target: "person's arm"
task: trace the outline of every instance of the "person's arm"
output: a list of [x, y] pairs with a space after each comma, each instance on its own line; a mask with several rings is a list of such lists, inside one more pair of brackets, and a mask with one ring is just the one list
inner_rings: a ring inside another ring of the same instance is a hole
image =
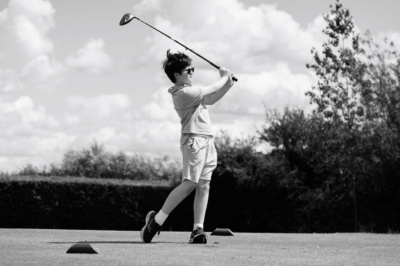
[[220, 100], [228, 91], [233, 85], [233, 82], [231, 73], [226, 68], [222, 67], [219, 71], [220, 71], [220, 75], [221, 77], [219, 81], [207, 87], [202, 88], [203, 99], [203, 103], [206, 105], [212, 105]]

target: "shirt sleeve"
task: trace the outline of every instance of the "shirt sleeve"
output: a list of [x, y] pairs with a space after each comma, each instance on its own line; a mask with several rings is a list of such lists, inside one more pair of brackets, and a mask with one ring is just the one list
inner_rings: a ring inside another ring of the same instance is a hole
[[181, 90], [177, 96], [178, 96], [175, 103], [175, 108], [178, 109], [186, 109], [191, 108], [200, 104], [202, 103], [203, 97], [201, 89], [198, 87], [185, 87], [185, 88]]

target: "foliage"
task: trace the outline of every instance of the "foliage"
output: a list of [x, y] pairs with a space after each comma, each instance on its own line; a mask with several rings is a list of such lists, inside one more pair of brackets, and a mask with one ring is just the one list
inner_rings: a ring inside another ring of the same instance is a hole
[[368, 121], [377, 122], [384, 122], [390, 131], [398, 135], [400, 131], [400, 55], [394, 43], [386, 38], [380, 43], [374, 39], [368, 31], [362, 39], [362, 50], [364, 57], [360, 60], [364, 69], [363, 74], [358, 76], [360, 79], [359, 83], [363, 85], [364, 88], [361, 100], [366, 110], [366, 116]]
[[[386, 179], [377, 169], [381, 169], [384, 159], [379, 156], [385, 154], [392, 156], [391, 164], [399, 164], [399, 125], [400, 119], [399, 114], [399, 59], [398, 54], [392, 41], [388, 48], [383, 49], [376, 43], [368, 32], [363, 39], [356, 33], [353, 21], [349, 11], [337, 0], [335, 6], [331, 6], [331, 13], [324, 16], [327, 25], [324, 31], [329, 40], [323, 44], [323, 55], [322, 57], [314, 47], [312, 51], [315, 63], [306, 66], [314, 71], [318, 78], [318, 86], [306, 94], [318, 105], [317, 112], [341, 134], [335, 137], [328, 133], [323, 137], [339, 142], [343, 148], [336, 151], [331, 147], [323, 153], [336, 158], [340, 157], [346, 159], [337, 165], [339, 172], [337, 176], [344, 177], [344, 182], [352, 188], [347, 192], [353, 203], [354, 222], [355, 230], [359, 230], [359, 215], [363, 215], [366, 209], [372, 209], [368, 206], [360, 207], [364, 196], [368, 187], [371, 182], [379, 184], [375, 179], [379, 177], [382, 181]], [[397, 167], [391, 167], [392, 171], [398, 171]], [[384, 146], [389, 144], [388, 149], [383, 150]], [[399, 184], [394, 182], [395, 188]], [[388, 43], [386, 38], [384, 44]], [[331, 173], [336, 173], [333, 169]], [[375, 176], [370, 175], [375, 172]]]
[[31, 165], [28, 165], [19, 171], [18, 175], [39, 176], [77, 176], [91, 178], [130, 179], [135, 180], [170, 181], [174, 185], [181, 176], [181, 165], [167, 156], [155, 156], [138, 154], [129, 156], [121, 152], [114, 154], [106, 151], [104, 147], [95, 141], [89, 148], [85, 148], [81, 150], [69, 150], [65, 153], [61, 165], [52, 164], [47, 168], [40, 169]]
[[[171, 189], [167, 186], [159, 186], [139, 185], [131, 183], [104, 182], [94, 179], [83, 180], [78, 178], [72, 179], [54, 179], [47, 177], [42, 177], [35, 179], [11, 178], [7, 180], [0, 179], [0, 221], [0, 227], [7, 228], [45, 228], [78, 229], [140, 230], [149, 207], [160, 206]], [[151, 193], [152, 197], [148, 197]]]
[[347, 124], [350, 129], [354, 126], [358, 126], [363, 120], [364, 114], [364, 110], [359, 100], [364, 87], [359, 83], [360, 79], [358, 76], [363, 74], [363, 65], [356, 59], [361, 53], [359, 36], [355, 31], [355, 26], [352, 18], [349, 9], [345, 9], [339, 0], [337, 0], [334, 7], [332, 4], [330, 13], [324, 16], [327, 25], [323, 32], [328, 38], [327, 42], [322, 45], [322, 56], [315, 47], [311, 51], [314, 57], [315, 64], [307, 64], [307, 68], [312, 69], [318, 77], [318, 83], [317, 87], [313, 87], [313, 91], [306, 92], [306, 95], [310, 96], [312, 102], [318, 104], [318, 112], [323, 114], [327, 118], [335, 117], [343, 119]]
[[[400, 225], [400, 217], [396, 211], [400, 206], [400, 198], [398, 194], [400, 187], [400, 168], [399, 160], [392, 156], [396, 154], [390, 144], [393, 140], [385, 136], [380, 125], [366, 125], [359, 131], [349, 131], [345, 122], [339, 119], [328, 121], [322, 115], [315, 113], [306, 116], [302, 110], [292, 110], [286, 109], [284, 114], [268, 111], [267, 116], [268, 123], [260, 134], [261, 139], [270, 143], [273, 147], [272, 154], [280, 154], [282, 160], [286, 161], [286, 175], [282, 175], [282, 179], [291, 186], [287, 196], [298, 203], [296, 217], [302, 230], [321, 231], [354, 231], [354, 207], [352, 203], [354, 196], [353, 180], [347, 177], [354, 174], [357, 181], [358, 230], [373, 232], [385, 232], [393, 229], [398, 230]], [[353, 147], [352, 154], [346, 152], [349, 146]], [[348, 143], [355, 140], [355, 143]]]

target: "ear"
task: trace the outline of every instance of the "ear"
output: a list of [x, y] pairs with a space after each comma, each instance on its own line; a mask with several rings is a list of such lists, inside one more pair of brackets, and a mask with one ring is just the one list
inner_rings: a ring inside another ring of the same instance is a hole
[[180, 75], [179, 73], [175, 72], [174, 75], [175, 79], [177, 80]]

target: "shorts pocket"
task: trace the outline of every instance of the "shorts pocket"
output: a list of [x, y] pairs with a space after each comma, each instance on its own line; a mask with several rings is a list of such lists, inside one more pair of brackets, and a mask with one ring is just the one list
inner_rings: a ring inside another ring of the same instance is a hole
[[208, 140], [206, 138], [200, 137], [189, 137], [189, 138], [186, 143], [187, 146], [191, 152], [196, 153], [204, 147]]

